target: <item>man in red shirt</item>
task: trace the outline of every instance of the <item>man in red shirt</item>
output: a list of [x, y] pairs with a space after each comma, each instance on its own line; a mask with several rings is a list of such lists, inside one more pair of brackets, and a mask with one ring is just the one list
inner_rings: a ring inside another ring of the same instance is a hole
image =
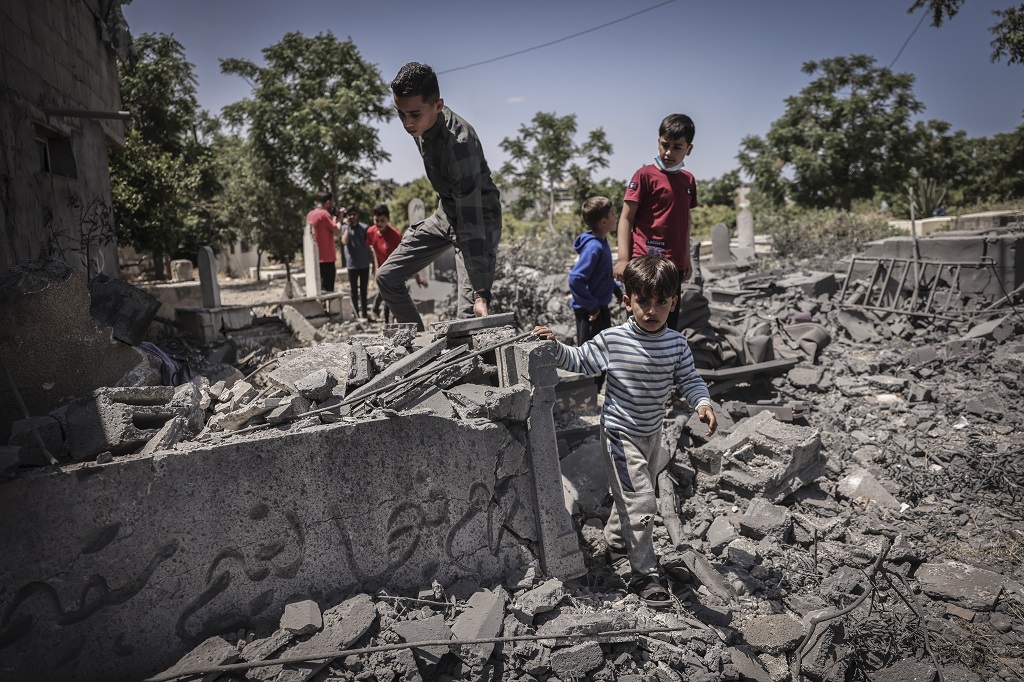
[[[401, 241], [402, 235], [396, 228], [389, 223], [390, 215], [389, 210], [386, 204], [379, 204], [373, 210], [373, 216], [374, 224], [367, 229], [366, 241], [371, 250], [372, 256], [372, 268], [375, 275], [379, 268], [395, 250]], [[373, 314], [377, 315], [383, 302], [383, 300], [379, 290], [373, 303]], [[418, 272], [415, 276], [417, 284], [422, 287], [427, 287], [427, 282]], [[390, 322], [390, 312], [386, 304], [384, 308], [385, 322]]]
[[306, 219], [307, 226], [311, 229], [318, 250], [321, 281], [321, 290], [325, 292], [333, 292], [336, 278], [336, 254], [335, 239], [341, 231], [330, 211], [333, 206], [333, 194], [329, 192], [323, 192], [317, 196], [318, 206], [308, 213]]

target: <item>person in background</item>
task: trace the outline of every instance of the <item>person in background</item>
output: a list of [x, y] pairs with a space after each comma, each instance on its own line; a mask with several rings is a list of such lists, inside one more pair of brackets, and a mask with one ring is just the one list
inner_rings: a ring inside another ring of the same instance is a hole
[[348, 276], [350, 285], [352, 303], [356, 319], [368, 317], [368, 308], [367, 304], [368, 296], [367, 290], [370, 264], [370, 255], [367, 243], [367, 227], [358, 221], [359, 213], [357, 206], [351, 205], [346, 208], [344, 222], [341, 231], [341, 241], [345, 251]]
[[[377, 273], [380, 267], [396, 249], [401, 241], [403, 235], [395, 227], [390, 224], [390, 214], [388, 206], [382, 203], [373, 208], [373, 217], [374, 223], [368, 228], [366, 239], [372, 258], [371, 268], [373, 273]], [[379, 290], [373, 301], [372, 314], [371, 320], [379, 313], [383, 298]], [[427, 282], [418, 271], [415, 276], [415, 280], [420, 287], [427, 287]], [[384, 318], [386, 323], [390, 321], [390, 309], [384, 304]]]
[[311, 229], [318, 250], [319, 266], [322, 292], [334, 292], [336, 272], [336, 254], [335, 239], [340, 233], [340, 229], [331, 212], [333, 208], [333, 194], [329, 192], [323, 192], [316, 197], [317, 207], [308, 213], [306, 219], [307, 229]]

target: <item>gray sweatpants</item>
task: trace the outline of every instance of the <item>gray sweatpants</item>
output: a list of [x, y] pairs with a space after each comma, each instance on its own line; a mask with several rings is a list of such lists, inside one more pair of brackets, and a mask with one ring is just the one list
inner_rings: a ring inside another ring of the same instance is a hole
[[661, 444], [661, 433], [646, 437], [637, 437], [601, 427], [602, 445], [605, 453], [610, 486], [614, 501], [613, 508], [604, 529], [604, 537], [609, 547], [619, 551], [626, 550], [634, 576], [658, 574], [658, 563], [653, 544], [654, 518], [658, 511], [654, 483], [656, 477], [668, 462]]
[[[396, 322], [406, 323], [415, 322], [420, 331], [425, 330], [406, 283], [418, 272], [438, 258], [451, 246], [456, 244], [454, 228], [443, 223], [434, 213], [423, 221], [410, 226], [404, 234], [398, 247], [379, 268], [376, 278], [378, 288], [385, 303], [390, 308]], [[469, 279], [462, 253], [456, 253], [456, 265], [458, 284], [458, 318], [473, 318], [474, 290]], [[493, 235], [493, 255], [490, 264], [492, 273], [495, 265], [497, 250], [501, 235], [500, 231]]]

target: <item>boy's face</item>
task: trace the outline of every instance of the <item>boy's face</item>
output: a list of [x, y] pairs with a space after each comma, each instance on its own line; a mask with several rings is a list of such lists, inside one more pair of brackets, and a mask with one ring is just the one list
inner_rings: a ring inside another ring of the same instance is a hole
[[641, 328], [649, 332], [655, 332], [666, 324], [669, 313], [675, 309], [678, 302], [678, 295], [670, 298], [664, 298], [652, 293], [633, 294], [624, 294], [623, 303]]
[[374, 215], [374, 223], [379, 229], [383, 229], [387, 227], [389, 223], [389, 216], [384, 214]]
[[401, 122], [406, 131], [414, 137], [420, 137], [434, 125], [444, 105], [442, 97], [433, 102], [428, 102], [420, 95], [401, 97], [394, 95], [395, 107]]
[[667, 167], [674, 167], [684, 160], [685, 157], [689, 155], [692, 150], [692, 146], [684, 137], [676, 138], [671, 138], [663, 136], [659, 136], [659, 155], [663, 163]]
[[600, 224], [601, 228], [605, 230], [610, 234], [613, 234], [617, 232], [618, 217], [613, 209], [603, 218]]

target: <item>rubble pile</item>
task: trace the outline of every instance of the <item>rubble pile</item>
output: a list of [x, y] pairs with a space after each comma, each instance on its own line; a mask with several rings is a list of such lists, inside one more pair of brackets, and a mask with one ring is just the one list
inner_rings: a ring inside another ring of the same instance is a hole
[[[275, 633], [244, 631], [206, 642], [163, 677], [212, 669], [213, 657], [196, 663], [202, 652], [214, 647], [224, 668], [217, 679], [478, 680], [841, 680], [946, 680], [1019, 679], [1024, 673], [1024, 530], [1019, 512], [1024, 471], [1024, 436], [1019, 401], [1024, 373], [1023, 319], [1012, 311], [989, 321], [923, 319], [850, 313], [832, 299], [837, 289], [832, 274], [789, 270], [724, 277], [708, 285], [712, 330], [745, 350], [758, 345], [757, 363], [792, 354], [802, 358], [777, 376], [743, 375], [735, 382], [709, 380], [724, 433], [705, 443], [703, 430], [682, 405], [671, 409], [664, 436], [675, 456], [659, 479], [660, 512], [654, 538], [674, 596], [668, 608], [652, 608], [627, 591], [624, 578], [608, 564], [601, 528], [611, 509], [596, 432], [597, 393], [590, 381], [561, 373], [555, 404], [566, 504], [576, 521], [589, 572], [578, 580], [560, 581], [531, 568], [520, 580], [499, 585], [425, 585], [418, 595], [359, 594], [323, 612], [323, 627], [310, 609], [310, 635], [284, 623]], [[814, 337], [806, 344], [790, 331], [795, 323], [824, 328], [831, 344]], [[358, 608], [344, 639], [325, 624]], [[296, 662], [315, 653], [331, 654], [312, 663]], [[717, 291], [728, 291], [728, 303], [716, 299]]]

